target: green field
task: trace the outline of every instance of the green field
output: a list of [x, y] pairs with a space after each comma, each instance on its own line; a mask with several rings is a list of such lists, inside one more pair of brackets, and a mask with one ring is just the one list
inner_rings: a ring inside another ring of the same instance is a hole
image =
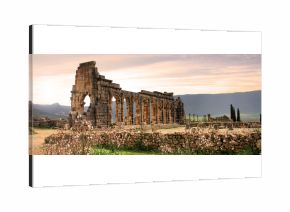
[[113, 150], [105, 148], [94, 148], [90, 153], [90, 154], [95, 155], [155, 155], [160, 154], [160, 153], [152, 151], [148, 151], [134, 150]]
[[[91, 150], [90, 155], [163, 155], [161, 152], [153, 151], [132, 150], [115, 150], [104, 148], [93, 148], [95, 149]], [[242, 150], [238, 152], [234, 153], [230, 152], [225, 152], [217, 154], [219, 155], [259, 155], [260, 153], [253, 151], [251, 147], [249, 145]], [[206, 155], [205, 153], [201, 151], [202, 152], [197, 152], [193, 154], [191, 153], [188, 155]], [[186, 153], [184, 152], [180, 155], [186, 155]], [[168, 154], [166, 155], [171, 155], [169, 154]]]
[[[252, 122], [259, 122], [260, 120], [260, 114], [258, 113], [242, 113], [240, 114], [241, 118], [241, 121]], [[192, 121], [196, 121], [203, 122], [204, 120], [204, 119], [203, 115], [198, 115], [198, 120], [196, 114], [194, 118], [193, 119], [193, 115], [191, 115], [191, 119]], [[228, 114], [211, 114], [211, 117], [216, 118], [214, 117], [219, 117], [225, 115], [229, 117], [231, 116]], [[190, 116], [186, 115], [186, 119], [189, 119], [189, 117]]]

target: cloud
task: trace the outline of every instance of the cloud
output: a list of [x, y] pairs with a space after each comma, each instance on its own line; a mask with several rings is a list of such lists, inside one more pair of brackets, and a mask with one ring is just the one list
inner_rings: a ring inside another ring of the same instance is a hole
[[206, 55], [208, 54], [194, 55], [169, 54], [159, 55], [152, 54], [140, 55], [72, 55], [33, 55], [33, 71], [34, 101], [37, 103], [52, 103], [57, 102], [68, 105], [70, 104], [70, 93], [71, 87], [74, 83], [74, 76], [79, 63], [94, 60], [98, 69], [101, 74], [119, 84], [124, 90], [128, 90], [136, 92], [143, 90], [155, 91], [154, 90], [173, 92], [177, 94], [202, 93], [214, 93], [237, 92], [255, 90], [261, 89], [261, 56], [253, 54], [244, 54], [224, 55], [218, 54]]

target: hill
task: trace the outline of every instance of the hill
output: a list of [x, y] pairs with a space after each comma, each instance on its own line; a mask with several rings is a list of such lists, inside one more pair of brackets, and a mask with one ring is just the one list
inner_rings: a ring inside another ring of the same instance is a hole
[[32, 104], [32, 111], [33, 117], [47, 117], [51, 119], [66, 118], [68, 115], [70, 111], [70, 106], [65, 106], [59, 104], [59, 103], [55, 103], [50, 105]]
[[[239, 108], [241, 112], [242, 118], [249, 120], [257, 120], [261, 111], [261, 91], [253, 91], [249, 92], [230, 93], [222, 94], [198, 94], [176, 95], [181, 98], [184, 103], [185, 112], [188, 116], [189, 113], [193, 114], [202, 115], [209, 114], [209, 113], [213, 116], [225, 115], [229, 115], [230, 111], [230, 104], [232, 104], [236, 109]], [[57, 103], [52, 104], [50, 105], [32, 104], [33, 114], [34, 117], [41, 117], [45, 116], [52, 119], [65, 118], [67, 117], [70, 111], [70, 106], [64, 106]], [[112, 103], [113, 107], [113, 118], [115, 115], [115, 102]]]
[[185, 113], [187, 114], [191, 113], [192, 114], [203, 115], [205, 114], [220, 115], [224, 114], [229, 115], [230, 111], [230, 103], [237, 109], [238, 107], [243, 115], [247, 116], [251, 115], [258, 116], [261, 112], [261, 91], [251, 91], [249, 92], [228, 93], [220, 94], [198, 94], [176, 95], [181, 98], [184, 103]]

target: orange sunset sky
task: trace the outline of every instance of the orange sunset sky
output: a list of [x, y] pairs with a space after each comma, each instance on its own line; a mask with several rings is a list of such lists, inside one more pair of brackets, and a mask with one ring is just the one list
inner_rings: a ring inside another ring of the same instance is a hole
[[229, 55], [217, 54], [194, 54], [190, 55], [174, 54], [169, 54], [157, 55], [153, 54], [141, 55], [111, 55], [33, 55], [32, 64], [33, 102], [36, 104], [46, 104], [59, 103], [63, 105], [70, 105], [70, 92], [74, 83], [75, 72], [80, 63], [95, 60], [99, 73], [119, 84], [122, 89], [135, 92], [143, 90], [154, 91], [161, 91], [174, 92], [175, 95], [179, 94], [204, 94], [227, 93], [261, 90], [261, 55], [257, 54], [233, 54]]

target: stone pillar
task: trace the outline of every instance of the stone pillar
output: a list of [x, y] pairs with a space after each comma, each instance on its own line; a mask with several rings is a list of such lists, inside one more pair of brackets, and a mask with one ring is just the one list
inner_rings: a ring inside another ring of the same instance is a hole
[[142, 104], [141, 97], [137, 97], [136, 100], [136, 125], [141, 125], [142, 115]]
[[153, 115], [152, 108], [152, 102], [150, 97], [148, 100], [148, 115], [147, 120], [148, 118], [148, 123], [146, 124], [151, 124], [152, 122], [152, 113]]
[[[128, 98], [124, 98], [124, 102], [123, 100], [124, 103], [123, 108], [126, 109], [126, 115], [124, 111], [123, 114], [124, 112], [123, 116], [124, 114], [124, 121], [123, 119], [124, 125], [129, 125], [128, 121], [129, 123], [129, 103]], [[125, 101], [126, 103], [126, 108], [125, 105]]]
[[162, 118], [162, 124], [165, 124], [166, 117], [165, 119], [166, 116], [165, 115], [164, 102], [163, 100], [162, 102], [161, 112]]
[[152, 124], [156, 124], [156, 115], [157, 117], [156, 112], [157, 112], [156, 109], [156, 99], [154, 99], [156, 98], [152, 99], [151, 108], [152, 106], [152, 111], [151, 120]]
[[132, 105], [133, 109], [132, 116], [132, 121], [133, 125], [136, 125], [137, 121], [136, 119], [137, 113], [137, 102], [134, 96], [132, 96], [132, 103], [133, 107]]
[[152, 124], [153, 122], [153, 105], [152, 100], [153, 99], [149, 98], [149, 124]]
[[128, 108], [127, 112], [128, 122], [129, 125], [133, 125], [133, 118], [134, 120], [133, 111], [133, 97], [128, 98], [131, 100], [129, 102], [128, 100], [128, 105], [127, 109]]
[[143, 111], [142, 109], [143, 113], [143, 118], [142, 123], [144, 123], [148, 124], [148, 115], [149, 111], [148, 107], [149, 109], [148, 104], [148, 100], [144, 98], [143, 101]]
[[148, 100], [147, 98], [143, 100], [143, 110], [142, 110], [144, 115], [143, 116], [143, 122], [147, 124], [150, 124], [150, 105], [149, 98]]
[[164, 122], [162, 123], [167, 124], [168, 122], [168, 113], [167, 106], [167, 102], [165, 102], [164, 105], [163, 109], [164, 117]]
[[126, 100], [126, 115], [124, 121], [125, 124], [128, 125], [132, 125], [133, 123], [133, 101], [132, 97], [127, 97]]
[[142, 104], [142, 111], [141, 109], [142, 113], [142, 117], [141, 121], [142, 119], [142, 123], [143, 125], [145, 121], [146, 123], [146, 119], [147, 111], [146, 110], [147, 106], [145, 101], [143, 97]]
[[169, 124], [169, 106], [167, 102], [166, 113], [166, 124]]
[[158, 99], [155, 99], [155, 103], [154, 106], [155, 110], [155, 114], [154, 121], [155, 119], [155, 124], [158, 124], [159, 123], [158, 112], [158, 106], [159, 108], [158, 103]]
[[129, 107], [130, 101], [129, 103], [128, 98], [124, 98], [126, 99], [126, 116], [124, 113], [125, 118], [124, 119], [124, 123], [125, 125], [129, 125], [129, 120], [130, 122], [129, 115]]
[[121, 114], [121, 110], [120, 112], [121, 108], [120, 97], [115, 97], [116, 101], [116, 123], [115, 121], [116, 125], [119, 125], [121, 121], [121, 116], [120, 118]]
[[173, 122], [173, 115], [172, 102], [170, 104], [169, 119], [169, 123], [172, 124]]
[[140, 122], [141, 126], [143, 126], [144, 118], [144, 109], [143, 98], [141, 95], [140, 100]]
[[158, 112], [159, 124], [163, 124], [163, 102], [161, 99], [158, 104]]
[[175, 104], [173, 102], [173, 123], [176, 123], [176, 115]]
[[110, 126], [112, 123], [112, 97], [109, 97], [107, 104], [108, 106], [108, 118], [107, 116], [108, 124], [106, 125]]
[[124, 121], [124, 100], [123, 95], [121, 95], [120, 100], [120, 123], [123, 123]]

